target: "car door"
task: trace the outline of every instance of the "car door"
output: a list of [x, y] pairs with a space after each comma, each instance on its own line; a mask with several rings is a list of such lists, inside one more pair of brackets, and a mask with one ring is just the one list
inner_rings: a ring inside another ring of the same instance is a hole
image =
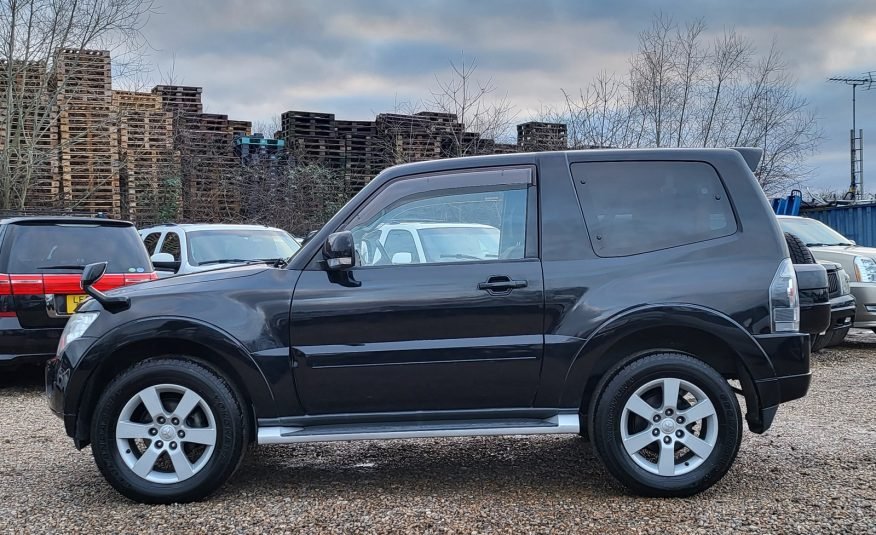
[[[537, 193], [535, 169], [530, 167], [446, 173], [440, 176], [401, 177], [386, 184], [338, 229], [353, 232], [360, 264], [342, 273], [326, 271], [316, 257], [297, 283], [291, 309], [290, 335], [298, 392], [307, 413], [416, 411], [531, 407], [538, 383], [543, 349], [543, 279], [537, 244]], [[387, 228], [417, 232], [424, 248], [420, 256], [403, 234], [394, 233], [389, 244], [396, 254], [386, 252]]]

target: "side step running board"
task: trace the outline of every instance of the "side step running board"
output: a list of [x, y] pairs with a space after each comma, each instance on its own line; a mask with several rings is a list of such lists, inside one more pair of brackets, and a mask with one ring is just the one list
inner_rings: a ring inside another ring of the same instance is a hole
[[339, 425], [319, 425], [304, 427], [259, 427], [258, 432], [258, 444], [274, 444], [363, 440], [379, 440], [417, 438], [507, 435], [521, 435], [578, 433], [580, 427], [578, 414], [559, 414], [545, 419], [529, 419], [525, 418], [503, 419], [486, 419], [455, 421], [398, 422]]

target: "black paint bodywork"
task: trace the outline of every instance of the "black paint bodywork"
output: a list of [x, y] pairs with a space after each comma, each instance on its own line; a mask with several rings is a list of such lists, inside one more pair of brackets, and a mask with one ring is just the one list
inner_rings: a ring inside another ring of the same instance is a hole
[[[80, 447], [87, 444], [90, 415], [101, 388], [113, 375], [139, 359], [166, 354], [186, 354], [206, 362], [224, 374], [251, 406], [253, 420], [264, 425], [309, 417], [382, 421], [395, 413], [416, 414], [416, 419], [472, 417], [503, 411], [542, 413], [580, 409], [585, 418], [598, 381], [626, 360], [644, 353], [668, 349], [690, 353], [707, 361], [727, 377], [739, 379], [746, 395], [749, 428], [760, 433], [769, 427], [779, 403], [805, 395], [809, 384], [809, 335], [771, 332], [767, 290], [781, 261], [788, 256], [785, 241], [765, 197], [740, 153], [729, 149], [658, 150], [596, 150], [475, 157], [409, 164], [385, 170], [334, 216], [283, 269], [248, 266], [171, 278], [111, 292], [130, 297], [130, 310], [101, 313], [89, 330], [47, 365], [47, 385], [50, 407], [65, 419], [66, 429]], [[531, 197], [534, 231], [528, 234], [525, 258], [451, 264], [353, 267], [340, 276], [322, 263], [323, 244], [370, 198], [389, 182], [409, 176], [509, 167], [533, 169]], [[599, 258], [593, 251], [569, 167], [578, 161], [706, 161], [722, 177], [739, 226], [734, 234], [713, 240], [620, 258]], [[478, 284], [497, 274], [528, 282], [526, 286], [498, 296], [478, 289]], [[98, 304], [90, 300], [81, 310], [100, 310]]]

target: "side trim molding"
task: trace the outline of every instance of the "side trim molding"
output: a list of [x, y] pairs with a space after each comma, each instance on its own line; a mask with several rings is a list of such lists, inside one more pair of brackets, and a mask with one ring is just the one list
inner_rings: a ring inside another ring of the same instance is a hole
[[423, 422], [398, 422], [298, 427], [271, 426], [258, 428], [257, 444], [277, 444], [364, 440], [379, 440], [421, 438], [509, 435], [526, 435], [578, 433], [580, 429], [579, 414], [557, 414], [546, 419], [526, 419], [466, 420]]

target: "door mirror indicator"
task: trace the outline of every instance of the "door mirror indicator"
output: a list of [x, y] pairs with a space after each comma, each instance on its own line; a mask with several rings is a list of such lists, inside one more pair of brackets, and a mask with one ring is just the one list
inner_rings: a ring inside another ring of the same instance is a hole
[[348, 269], [356, 266], [356, 260], [353, 235], [350, 231], [344, 231], [330, 234], [323, 247], [323, 257], [328, 270], [333, 271]]
[[413, 259], [411, 252], [398, 252], [393, 255], [391, 260], [392, 264], [411, 264]]

